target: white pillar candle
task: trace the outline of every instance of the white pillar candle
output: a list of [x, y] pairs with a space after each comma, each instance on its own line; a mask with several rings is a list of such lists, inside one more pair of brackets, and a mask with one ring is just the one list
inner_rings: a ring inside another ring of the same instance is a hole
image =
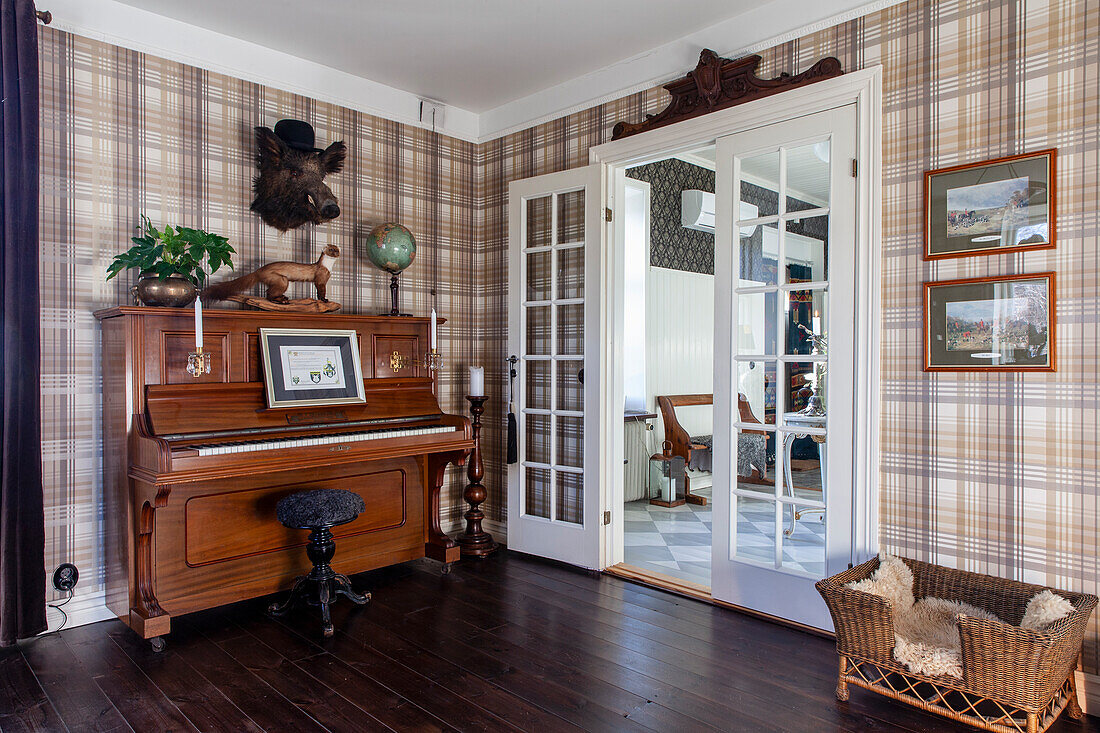
[[437, 348], [437, 315], [434, 306], [431, 310], [430, 319], [430, 330], [429, 349], [433, 349]]
[[194, 313], [195, 319], [195, 341], [197, 350], [201, 350], [203, 347], [203, 327], [202, 308], [201, 297], [197, 297], [195, 301], [195, 309]]
[[470, 396], [485, 396], [484, 383], [484, 371], [483, 367], [469, 366], [470, 377], [469, 392]]
[[820, 315], [819, 311], [815, 311], [814, 315], [812, 319], [812, 329], [814, 334], [818, 336], [822, 335], [821, 328], [821, 322]]

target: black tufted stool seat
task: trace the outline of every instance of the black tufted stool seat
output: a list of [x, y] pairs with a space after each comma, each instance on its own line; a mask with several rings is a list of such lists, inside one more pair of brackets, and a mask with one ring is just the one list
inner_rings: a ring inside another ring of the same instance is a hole
[[329, 564], [335, 553], [335, 541], [330, 528], [354, 521], [365, 508], [364, 500], [357, 493], [336, 489], [319, 489], [299, 492], [286, 496], [277, 503], [276, 512], [278, 520], [287, 528], [311, 530], [306, 552], [314, 567], [309, 573], [297, 578], [287, 600], [283, 604], [272, 603], [268, 612], [276, 616], [285, 614], [299, 598], [303, 598], [311, 605], [319, 605], [321, 609], [324, 636], [331, 637], [334, 631], [329, 607], [339, 593], [360, 606], [370, 600], [370, 593], [362, 595], [355, 593], [348, 576], [334, 572]]

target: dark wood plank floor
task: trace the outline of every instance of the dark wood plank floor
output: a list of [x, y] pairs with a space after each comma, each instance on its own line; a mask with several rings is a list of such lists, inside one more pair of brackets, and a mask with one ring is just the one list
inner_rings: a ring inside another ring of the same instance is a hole
[[[590, 574], [515, 555], [501, 555], [486, 561], [460, 563], [450, 576], [440, 576], [438, 563], [420, 561], [358, 576], [355, 584], [375, 595], [365, 609], [343, 602], [334, 609], [337, 635], [329, 641], [317, 637], [315, 619], [302, 613], [278, 622], [263, 616], [264, 599], [175, 619], [167, 650], [157, 655], [117, 620], [76, 628], [0, 650], [0, 731], [440, 731], [809, 731], [964, 731], [969, 729], [854, 688], [848, 704], [834, 701], [835, 655], [831, 641], [606, 576]], [[1100, 731], [1094, 718], [1079, 722], [1063, 717], [1055, 731]]]

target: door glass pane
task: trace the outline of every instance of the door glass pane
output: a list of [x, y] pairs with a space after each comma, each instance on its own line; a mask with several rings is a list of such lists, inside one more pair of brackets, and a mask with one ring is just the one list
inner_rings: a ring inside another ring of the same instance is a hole
[[525, 460], [531, 462], [550, 464], [550, 415], [526, 414], [525, 419], [526, 445]]
[[736, 343], [737, 353], [748, 355], [774, 355], [776, 351], [776, 334], [774, 308], [776, 293], [744, 293], [738, 295]]
[[738, 429], [737, 434], [736, 489], [759, 493], [775, 497], [775, 466], [768, 466], [768, 444], [774, 442], [774, 433]]
[[580, 242], [584, 242], [584, 223], [585, 191], [581, 189], [576, 191], [569, 192], [558, 195], [558, 229], [557, 244], [564, 244]]
[[527, 226], [525, 247], [549, 246], [551, 242], [551, 200], [549, 196], [527, 199]]
[[828, 258], [827, 245], [829, 221], [828, 214], [800, 219], [790, 219], [786, 221], [785, 253], [787, 282], [793, 283], [826, 281], [828, 277]]
[[740, 227], [740, 287], [751, 287], [777, 284], [778, 261], [778, 223], [773, 221], [765, 224]]
[[555, 353], [561, 356], [572, 356], [581, 357], [584, 353], [584, 304], [570, 304], [566, 305], [556, 306], [558, 322], [557, 327], [557, 345]]
[[[756, 207], [756, 217], [773, 216], [778, 213], [779, 161], [779, 151], [766, 153], [741, 159], [741, 201]], [[738, 219], [746, 218], [739, 214]]]
[[825, 513], [824, 509], [795, 505], [784, 506], [784, 529], [782, 541], [782, 567], [809, 574], [817, 578], [825, 577]]
[[526, 366], [526, 400], [525, 404], [527, 408], [547, 410], [551, 409], [550, 398], [550, 361], [527, 361]]
[[790, 441], [789, 452], [789, 459], [784, 462], [785, 478], [784, 476], [785, 495], [804, 501], [825, 502], [823, 489], [826, 463], [826, 436], [808, 436], [798, 437], [798, 434], [788, 434], [785, 439]]
[[580, 373], [583, 367], [583, 361], [557, 361], [557, 381], [556, 410], [583, 412], [583, 386], [580, 380]]
[[583, 478], [582, 474], [559, 471], [555, 471], [556, 513], [556, 520], [578, 524], [583, 524]]
[[551, 346], [550, 330], [551, 326], [550, 311], [550, 306], [536, 306], [525, 308], [526, 314], [526, 347], [528, 355], [549, 355]]
[[823, 290], [798, 290], [788, 292], [786, 354], [827, 354], [826, 324], [827, 302], [827, 292]]
[[774, 392], [776, 380], [776, 367], [774, 361], [737, 361], [738, 419], [743, 422], [773, 424], [775, 420], [774, 405]]
[[801, 146], [786, 149], [786, 166], [787, 208], [788, 212], [827, 207], [829, 200], [830, 174], [830, 143], [828, 140]]
[[735, 520], [735, 541], [732, 548], [734, 557], [746, 559], [774, 566], [776, 554], [776, 535], [775, 522], [776, 502], [772, 499], [762, 499], [750, 498], [734, 495], [732, 501]]
[[[790, 362], [784, 364], [785, 379], [783, 383], [788, 390], [786, 397], [786, 413], [783, 421], [789, 425], [816, 427], [825, 428], [824, 411], [826, 403], [825, 394], [827, 366], [826, 362]], [[807, 414], [800, 415], [804, 410]]]
[[549, 519], [550, 513], [550, 473], [549, 469], [526, 467], [525, 472], [525, 514]]
[[561, 249], [556, 252], [557, 258], [557, 299], [583, 298], [584, 294], [584, 247], [570, 247]]
[[577, 417], [557, 416], [555, 420], [557, 425], [556, 432], [556, 465], [581, 468], [583, 465], [583, 418]]
[[526, 278], [527, 282], [526, 301], [542, 301], [551, 299], [550, 281], [551, 271], [551, 252], [547, 251], [528, 253], [526, 257], [527, 271]]

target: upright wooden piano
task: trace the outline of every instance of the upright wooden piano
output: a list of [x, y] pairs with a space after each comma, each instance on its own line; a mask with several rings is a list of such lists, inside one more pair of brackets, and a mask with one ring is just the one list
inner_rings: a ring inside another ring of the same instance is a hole
[[[334, 529], [338, 544], [333, 567], [350, 574], [426, 556], [448, 564], [459, 559], [459, 547], [440, 530], [439, 494], [447, 464], [462, 465], [474, 445], [468, 418], [441, 413], [430, 372], [424, 365], [429, 326], [427, 319], [344, 315], [305, 315], [233, 310], [205, 310], [203, 350], [211, 355], [212, 371], [197, 378], [187, 373], [187, 357], [195, 345], [193, 310], [118, 306], [95, 313], [102, 326], [104, 478], [108, 607], [141, 636], [150, 639], [169, 633], [172, 616], [288, 589], [292, 579], [310, 569], [304, 549], [308, 533], [284, 528], [274, 516], [277, 500], [301, 488], [342, 488], [360, 493], [367, 509], [355, 522]], [[265, 398], [259, 342], [259, 328], [355, 329], [364, 376], [365, 403], [269, 409]]]

